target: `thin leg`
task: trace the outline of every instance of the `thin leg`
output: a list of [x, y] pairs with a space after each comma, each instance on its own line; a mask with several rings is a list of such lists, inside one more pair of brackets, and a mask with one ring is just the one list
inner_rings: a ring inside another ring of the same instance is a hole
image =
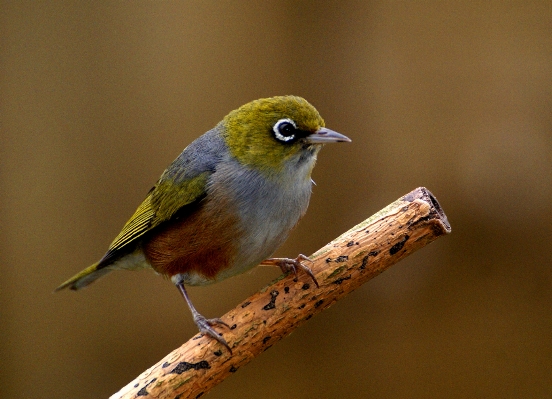
[[207, 319], [203, 316], [196, 310], [189, 297], [183, 283], [179, 281], [176, 285], [179, 290], [186, 301], [191, 312], [195, 323], [198, 327], [200, 332], [204, 334], [208, 335], [215, 339], [223, 345], [229, 350], [230, 354], [233, 354], [231, 349], [224, 338], [218, 333], [213, 329], [213, 326], [218, 324], [231, 328], [224, 322], [220, 318]]
[[268, 265], [277, 266], [281, 268], [282, 272], [286, 273], [293, 272], [297, 277], [298, 269], [302, 270], [308, 274], [314, 282], [318, 289], [319, 285], [311, 269], [307, 266], [302, 263], [302, 261], [307, 261], [314, 262], [306, 256], [301, 253], [297, 258], [293, 259], [287, 258], [273, 258], [267, 259], [260, 263], [262, 265]]

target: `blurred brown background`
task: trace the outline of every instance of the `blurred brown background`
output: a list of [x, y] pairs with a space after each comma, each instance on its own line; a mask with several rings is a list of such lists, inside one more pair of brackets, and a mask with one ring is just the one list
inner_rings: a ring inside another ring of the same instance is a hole
[[[150, 272], [117, 272], [81, 292], [51, 293], [59, 283], [99, 258], [166, 166], [195, 138], [215, 125], [227, 112], [255, 98], [285, 94], [303, 95], [319, 109], [329, 127], [352, 137], [353, 143], [324, 148], [314, 172], [316, 185], [308, 214], [277, 255], [310, 253], [384, 206], [418, 186], [427, 186], [439, 199], [452, 224], [453, 233], [403, 261], [311, 321], [212, 391], [211, 398], [412, 398], [445, 397], [552, 398], [552, 203], [552, 3], [548, 1], [381, 2], [369, 1], [55, 2], [49, 5], [21, 1], [2, 3], [0, 11], [1, 53], [0, 241], [1, 283], [0, 397], [5, 398], [99, 398], [108, 396], [197, 332], [179, 292], [168, 282]], [[261, 268], [217, 285], [189, 290], [197, 308], [208, 317], [221, 315], [278, 275], [277, 269]]]

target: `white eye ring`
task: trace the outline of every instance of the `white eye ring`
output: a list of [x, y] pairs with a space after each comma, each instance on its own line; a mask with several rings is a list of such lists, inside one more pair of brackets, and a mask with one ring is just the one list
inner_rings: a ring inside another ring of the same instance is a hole
[[284, 142], [287, 142], [294, 139], [295, 135], [293, 134], [288, 136], [284, 135], [280, 132], [280, 127], [284, 124], [290, 124], [295, 128], [293, 129], [297, 129], [297, 127], [294, 121], [288, 118], [284, 118], [277, 121], [275, 125], [273, 127], [273, 131], [277, 139]]

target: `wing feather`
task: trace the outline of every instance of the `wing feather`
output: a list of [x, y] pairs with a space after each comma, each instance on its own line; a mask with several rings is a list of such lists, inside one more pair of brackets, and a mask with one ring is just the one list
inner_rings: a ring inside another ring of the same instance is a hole
[[137, 244], [142, 236], [171, 218], [185, 207], [202, 199], [206, 194], [209, 177], [215, 172], [216, 166], [221, 156], [227, 151], [217, 126], [190, 144], [170, 166], [164, 173], [111, 244], [107, 252], [98, 264], [98, 268], [105, 267], [121, 256], [133, 250], [133, 245]]
[[152, 206], [151, 201], [151, 194], [149, 194], [125, 225], [121, 231], [109, 246], [108, 253], [118, 250], [142, 235], [149, 230], [155, 217], [155, 211]]
[[110, 245], [108, 250], [100, 262], [100, 266], [109, 264], [113, 260], [126, 253], [132, 243], [134, 243], [146, 233], [162, 223], [171, 219], [176, 213], [176, 212], [202, 198], [205, 194], [208, 177], [211, 173], [205, 172], [195, 177], [179, 183], [161, 180], [155, 186], [125, 225], [117, 236]]

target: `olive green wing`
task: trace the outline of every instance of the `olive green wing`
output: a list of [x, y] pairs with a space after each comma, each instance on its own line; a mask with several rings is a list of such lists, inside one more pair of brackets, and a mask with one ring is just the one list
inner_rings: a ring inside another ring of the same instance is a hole
[[207, 187], [210, 176], [216, 171], [218, 164], [228, 151], [222, 136], [219, 125], [198, 138], [187, 147], [164, 172], [161, 177], [109, 247], [107, 252], [98, 264], [98, 269], [105, 267], [121, 256], [130, 252], [143, 235], [172, 218], [178, 212], [203, 198], [206, 194]]
[[109, 247], [108, 251], [101, 260], [78, 273], [60, 285], [56, 291], [66, 288], [77, 290], [91, 283], [112, 270], [108, 266], [121, 257], [133, 251], [144, 235], [175, 216], [178, 212], [179, 216], [194, 212], [193, 204], [201, 200], [206, 194], [208, 183], [211, 176], [216, 170], [219, 164], [229, 153], [223, 137], [223, 127], [219, 124], [190, 144], [175, 160], [164, 173]]
[[98, 267], [106, 266], [121, 255], [128, 253], [128, 248], [147, 232], [158, 226], [162, 223], [171, 219], [177, 211], [203, 198], [206, 192], [206, 186], [210, 172], [206, 171], [183, 181], [174, 181], [169, 178], [166, 171], [150, 192], [110, 245], [108, 250], [99, 263]]
[[135, 245], [144, 234], [158, 226], [165, 221], [170, 219], [176, 212], [203, 198], [210, 172], [194, 173], [195, 177], [189, 177], [190, 172], [197, 172], [197, 170], [181, 170], [181, 172], [188, 172], [188, 176], [182, 180], [183, 176], [174, 180], [167, 176], [168, 169], [157, 184], [148, 194], [146, 198], [138, 208], [134, 214], [124, 226], [122, 230], [112, 243], [107, 252], [101, 260], [78, 273], [57, 287], [56, 291], [69, 287], [73, 290], [77, 290], [93, 282], [110, 271], [108, 266], [121, 257], [132, 251]]

